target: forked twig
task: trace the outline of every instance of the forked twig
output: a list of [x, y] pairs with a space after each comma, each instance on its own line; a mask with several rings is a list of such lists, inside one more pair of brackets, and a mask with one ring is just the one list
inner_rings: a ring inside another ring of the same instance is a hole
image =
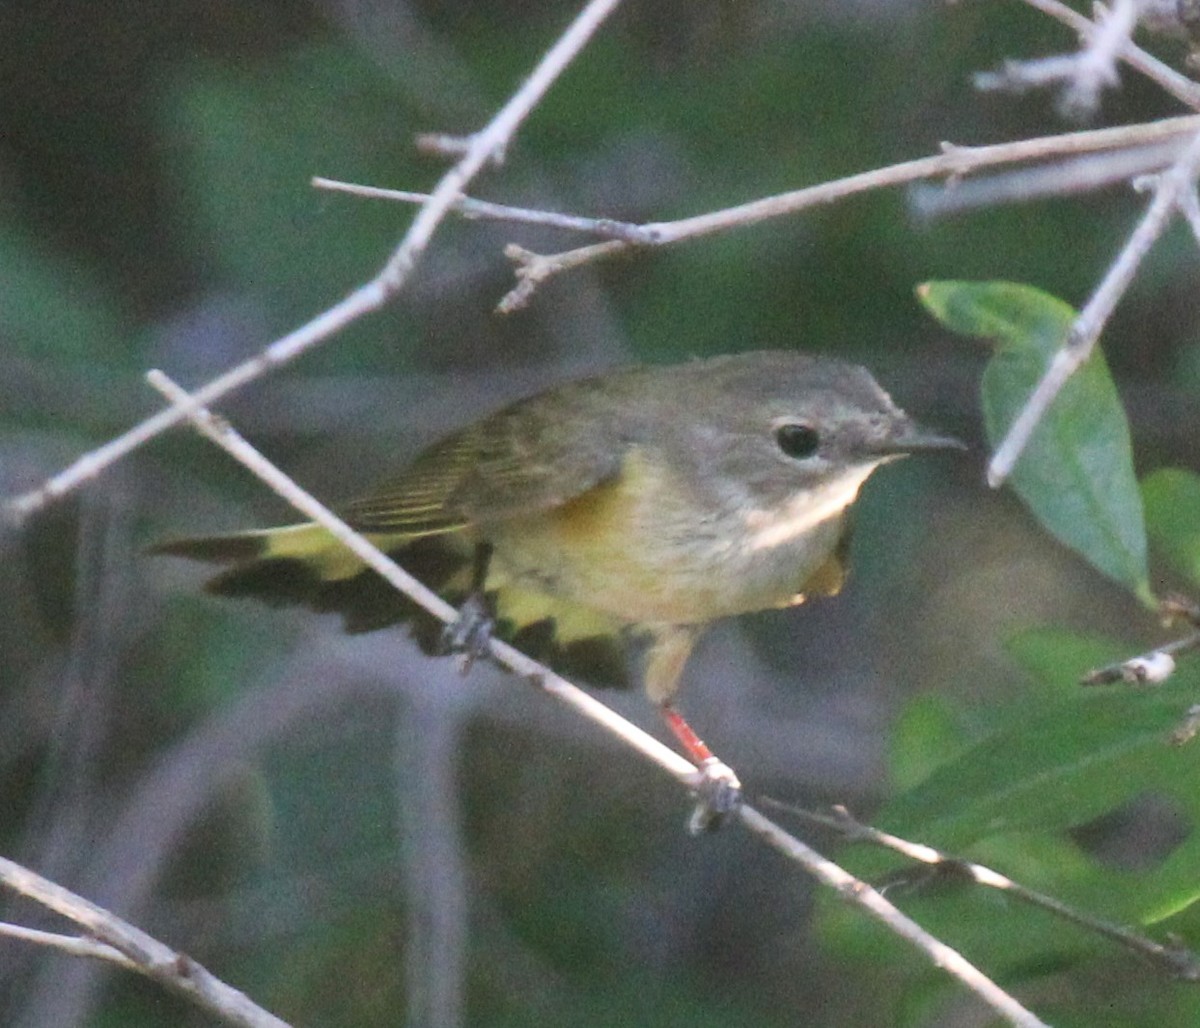
[[[1191, 108], [1200, 110], [1200, 85], [1176, 71], [1131, 41], [1125, 41], [1118, 50], [1120, 59], [1153, 81], [1166, 91]], [[1022, 0], [1028, 5], [1071, 28], [1087, 41], [1102, 29], [1096, 22], [1086, 17], [1059, 0]]]
[[104, 909], [10, 860], [0, 857], [0, 884], [59, 914], [85, 929], [87, 936], [80, 938], [7, 926], [3, 934], [90, 957], [102, 959], [138, 972], [186, 998], [230, 1024], [252, 1028], [288, 1028], [287, 1023], [260, 1007], [239, 991], [226, 984], [187, 955], [174, 950]]
[[860, 822], [844, 806], [835, 805], [830, 815], [803, 809], [775, 800], [764, 800], [766, 805], [785, 811], [812, 823], [834, 829], [851, 842], [863, 842], [894, 851], [909, 859], [946, 873], [951, 879], [972, 883], [1001, 891], [1026, 904], [1045, 910], [1066, 921], [1116, 942], [1176, 977], [1189, 982], [1200, 981], [1200, 957], [1185, 947], [1173, 943], [1164, 945], [1115, 923], [1081, 912], [1053, 897], [1029, 888], [986, 866], [948, 854], [928, 845], [907, 840]]
[[1066, 382], [1091, 354], [1102, 331], [1148, 253], [1184, 202], [1184, 197], [1195, 190], [1197, 173], [1200, 168], [1200, 137], [1199, 133], [1169, 169], [1159, 176], [1154, 187], [1154, 195], [1142, 218], [1088, 302], [1077, 316], [1062, 347], [1055, 355], [994, 453], [988, 467], [988, 483], [997, 488], [1007, 479], [1043, 417]]

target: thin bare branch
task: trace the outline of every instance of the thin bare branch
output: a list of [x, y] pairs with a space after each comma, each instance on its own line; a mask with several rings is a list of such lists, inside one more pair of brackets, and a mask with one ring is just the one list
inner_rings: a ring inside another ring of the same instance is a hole
[[1083, 686], [1105, 685], [1120, 682], [1141, 685], [1160, 685], [1168, 679], [1176, 667], [1175, 656], [1200, 648], [1200, 631], [1131, 658], [1091, 670], [1080, 679]]
[[1173, 166], [1157, 179], [1153, 198], [1144, 215], [1088, 302], [1075, 319], [1065, 344], [1057, 353], [994, 453], [988, 469], [988, 482], [994, 489], [1006, 480], [1041, 419], [1067, 380], [1089, 357], [1112, 312], [1130, 284], [1146, 255], [1165, 229], [1186, 195], [1195, 189], [1195, 181], [1200, 163], [1200, 135], [1196, 135]]
[[[257, 356], [227, 371], [196, 392], [195, 404], [207, 406], [329, 338], [355, 320], [382, 307], [401, 290], [443, 219], [477, 172], [501, 156], [522, 122], [621, 0], [590, 0], [565, 32], [546, 53], [528, 79], [483, 129], [471, 137], [462, 158], [443, 176], [425, 204], [419, 210], [406, 235], [376, 277], [303, 326], [271, 344]], [[5, 506], [9, 517], [18, 521], [92, 478], [114, 462], [188, 417], [189, 410], [173, 405], [79, 459], [35, 489], [10, 500]]]
[[[119, 953], [131, 968], [183, 996], [228, 1023], [249, 1028], [288, 1028], [286, 1023], [254, 1003], [242, 993], [227, 985], [185, 954], [175, 951], [104, 909], [8, 859], [0, 857], [0, 884], [29, 898], [84, 928], [97, 943]], [[31, 941], [49, 942], [27, 933], [23, 936]], [[85, 955], [94, 957], [104, 955], [97, 949]], [[57, 948], [66, 948], [55, 941]]]
[[954, 183], [948, 187], [930, 184], [916, 184], [909, 193], [911, 207], [918, 216], [933, 218], [1008, 203], [1025, 203], [1042, 199], [1091, 192], [1161, 170], [1178, 157], [1180, 146], [1179, 140], [1140, 147], [1083, 155]]
[[[619, 238], [634, 243], [649, 242], [643, 229], [635, 224], [612, 219], [585, 217], [541, 210], [533, 210], [460, 196], [450, 208], [466, 219], [490, 220], [523, 223], [597, 235], [607, 238]], [[364, 198], [421, 204], [429, 202], [430, 194], [370, 186], [315, 176], [310, 182], [314, 188], [346, 193]]]
[[986, 866], [948, 854], [933, 847], [901, 838], [859, 821], [843, 806], [835, 806], [831, 816], [771, 800], [766, 805], [789, 812], [810, 822], [837, 830], [852, 842], [864, 842], [894, 851], [909, 859], [949, 873], [958, 879], [1002, 891], [1027, 904], [1047, 911], [1064, 920], [1114, 941], [1174, 976], [1187, 981], [1200, 981], [1200, 960], [1195, 953], [1181, 946], [1164, 945], [1120, 925], [1079, 911], [1053, 897], [1029, 888]]
[[1193, 115], [1141, 125], [1074, 133], [984, 146], [944, 146], [944, 153], [866, 172], [727, 209], [681, 220], [642, 226], [657, 243], [666, 243], [751, 224], [810, 207], [829, 203], [852, 194], [926, 178], [945, 176], [960, 177], [980, 168], [1067, 154], [1132, 146], [1169, 138], [1185, 138], [1195, 133], [1200, 120]]
[[[1152, 80], [1169, 93], [1191, 108], [1200, 110], [1200, 85], [1171, 68], [1130, 41], [1125, 41], [1119, 50], [1119, 56], [1124, 62]], [[1073, 29], [1085, 40], [1090, 40], [1100, 29], [1097, 24], [1058, 0], [1024, 0], [1025, 3]]]
[[[1181, 622], [1191, 627], [1192, 631], [1186, 635], [1142, 654], [1091, 670], [1080, 679], [1083, 686], [1103, 685], [1121, 682], [1137, 686], [1160, 686], [1175, 672], [1177, 664], [1176, 657], [1200, 649], [1200, 606], [1183, 595], [1168, 595], [1159, 601], [1159, 612], [1165, 626], [1170, 626]], [[1173, 746], [1184, 745], [1200, 734], [1200, 705], [1192, 705], [1168, 735], [1166, 741]]]
[[638, 227], [637, 243], [616, 239], [552, 254], [537, 254], [511, 243], [505, 252], [515, 264], [518, 283], [499, 303], [497, 310], [506, 313], [524, 306], [541, 283], [559, 273], [597, 260], [628, 252], [636, 246], [660, 246], [746, 226], [834, 202], [859, 193], [931, 178], [957, 179], [982, 168], [1049, 158], [1163, 144], [1163, 166], [1176, 157], [1188, 138], [1200, 130], [1200, 116], [1192, 115], [1135, 125], [1066, 134], [977, 147], [943, 144], [943, 153], [860, 173], [728, 208], [670, 222], [647, 223]]
[[892, 905], [882, 894], [788, 833], [755, 809], [744, 805], [739, 810], [741, 821], [749, 830], [802, 866], [816, 879], [836, 892], [839, 897], [857, 906], [926, 954], [932, 962], [962, 982], [1009, 1023], [1024, 1028], [1036, 1028], [1044, 1023], [979, 971], [960, 954], [927, 932]]
[[139, 971], [136, 964], [114, 947], [91, 938], [44, 931], [6, 922], [0, 922], [0, 936], [28, 942], [59, 950], [69, 955], [109, 962], [128, 970]]

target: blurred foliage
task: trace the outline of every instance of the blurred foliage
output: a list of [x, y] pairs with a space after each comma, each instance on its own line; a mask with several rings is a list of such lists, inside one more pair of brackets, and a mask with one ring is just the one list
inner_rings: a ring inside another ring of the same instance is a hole
[[[412, 212], [309, 189], [312, 174], [426, 189], [443, 168], [411, 147], [415, 131], [472, 131], [506, 97], [573, 12], [574, 4], [428, 3], [380, 15], [355, 4], [70, 3], [0, 10], [0, 487], [24, 489], [155, 408], [145, 367], [201, 382], [341, 297], [379, 268]], [[131, 900], [131, 916], [299, 1025], [397, 1025], [414, 1003], [405, 973], [418, 901], [406, 858], [422, 830], [396, 726], [414, 706], [384, 686], [393, 657], [353, 657], [319, 620], [210, 602], [189, 572], [139, 558], [136, 547], [159, 535], [284, 515], [223, 458], [181, 433], [151, 446], [0, 545], [11, 570], [0, 585], [0, 789], [4, 851], [104, 902], [127, 874], [157, 883]], [[889, 468], [860, 501], [855, 578], [843, 599], [748, 621], [765, 667], [751, 674], [718, 663], [711, 673], [745, 687], [744, 712], [709, 709], [746, 781], [858, 809], [888, 791], [879, 823], [964, 852], [1100, 915], [1151, 922], [1197, 946], [1194, 754], [1161, 744], [1199, 684], [1191, 666], [1156, 693], [1077, 689], [1082, 670], [1147, 647], [1153, 622], [1124, 593], [1049, 545], [1016, 507], [982, 494], [976, 461]], [[982, 443], [974, 396], [984, 358], [933, 331], [911, 292], [930, 278], [962, 300], [971, 278], [1019, 277], [1076, 303], [1087, 294], [1135, 219], [1140, 199], [1116, 192], [918, 224], [898, 194], [878, 195], [561, 278], [508, 323], [488, 313], [510, 282], [503, 242], [550, 250], [575, 240], [516, 227], [448, 223], [404, 298], [227, 405], [270, 455], [335, 496], [428, 437], [420, 374], [441, 373], [452, 405], [455, 376], [534, 369], [548, 382], [579, 361], [662, 360], [762, 346], [819, 348], [865, 362], [921, 420]], [[582, 743], [539, 705], [539, 717], [479, 715], [455, 767], [468, 893], [466, 1021], [472, 1025], [943, 1024], [960, 992], [900, 943], [826, 901], [811, 939], [806, 883], [734, 832], [695, 842], [682, 837], [684, 803], [649, 770]], [[474, 191], [489, 198], [636, 220], [688, 215], [935, 151], [942, 138], [966, 144], [1061, 131], [1047, 96], [982, 97], [965, 88], [971, 71], [1071, 44], [1069, 34], [1015, 5], [727, 4], [678, 7], [634, 3], [601, 32]], [[1179, 583], [1200, 589], [1195, 463], [1200, 355], [1194, 248], [1188, 238], [1150, 260], [1104, 343], [1137, 440], [1132, 456], [1109, 374], [1097, 358], [1052, 442], [1074, 446], [1080, 410], [1106, 421], [1104, 457], [1017, 486], [1050, 529], [1128, 589], [1148, 591], [1132, 468], [1193, 464], [1143, 480], [1147, 535]], [[1001, 898], [947, 888], [903, 903], [1057, 1024], [1192, 1024], [1199, 1001], [1106, 945]], [[1057, 339], [1069, 308], [1041, 293], [1005, 291], [1003, 342], [983, 375], [989, 439]], [[18, 1024], [72, 989], [66, 964], [9, 942], [0, 979], [0, 1021]], [[109, 975], [86, 1024], [208, 1024], [149, 985]], [[1117, 121], [1165, 114], [1164, 100], [1129, 73], [1104, 113]], [[801, 758], [791, 729], [813, 720], [822, 770], [782, 774]], [[890, 785], [844, 769], [874, 765], [890, 751]], [[975, 332], [986, 290], [957, 327]], [[754, 673], [783, 680], [764, 700]], [[767, 761], [773, 728], [787, 757]]]
[[[217, 282], [250, 283], [286, 327], [313, 315], [314, 308], [329, 305], [380, 264], [410, 214], [405, 208], [313, 192], [308, 180], [315, 174], [328, 174], [358, 182], [426, 183], [434, 170], [418, 160], [410, 141], [421, 124], [396, 109], [396, 96], [379, 74], [343, 48], [330, 45], [297, 49], [266, 65], [206, 61], [188, 69], [167, 97], [162, 114], [172, 150], [180, 154], [179, 185], [196, 201], [183, 212], [192, 222], [183, 227], [208, 254], [204, 273]], [[316, 353], [305, 361], [304, 372], [354, 371], [383, 373], [404, 364], [406, 347], [378, 346], [377, 331], [355, 326], [351, 342]], [[419, 339], [418, 328], [405, 324], [402, 338]], [[335, 119], [313, 119], [313, 111], [338, 111]]]
[[[1171, 745], [1168, 739], [1200, 692], [1200, 669], [1185, 667], [1163, 687], [1146, 693], [1124, 686], [1083, 690], [1077, 673], [1122, 655], [1116, 643], [1045, 630], [1012, 640], [1012, 653], [1031, 675], [1028, 690], [989, 712], [990, 724], [968, 726], [951, 697], [921, 697], [898, 722], [892, 744], [900, 760], [933, 736], [946, 756], [920, 780], [889, 800], [871, 821], [883, 830], [985, 864], [1088, 915], [1195, 948], [1197, 938], [1198, 782], [1193, 747]], [[1200, 996], [1189, 984], [1168, 985], [1162, 974], [1113, 944], [1002, 893], [943, 877], [922, 883], [919, 869], [914, 883], [892, 887], [888, 898], [1032, 1005], [1050, 1024], [1189, 1024], [1200, 1014]], [[947, 1002], [936, 975], [873, 926], [840, 907], [828, 910], [823, 923], [826, 941], [843, 955], [885, 975], [918, 975], [929, 1003]], [[842, 854], [850, 870], [880, 882], [912, 868], [896, 855], [859, 846]], [[1078, 984], [1103, 970], [1109, 984], [1086, 989]], [[927, 1008], [920, 1014], [894, 1023], [926, 1023]]]
[[1146, 477], [1142, 484], [1143, 498], [1147, 510], [1149, 534], [1161, 553], [1188, 582], [1188, 588], [1200, 588], [1200, 475], [1180, 469], [1169, 468], [1159, 470]]

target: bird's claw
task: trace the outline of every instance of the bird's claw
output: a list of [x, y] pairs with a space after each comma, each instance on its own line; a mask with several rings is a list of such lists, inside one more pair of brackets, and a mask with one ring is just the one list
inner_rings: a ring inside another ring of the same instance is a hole
[[742, 799], [742, 786], [734, 771], [716, 757], [709, 757], [701, 763], [694, 777], [693, 788], [697, 801], [689, 820], [688, 826], [691, 834], [698, 835], [716, 830], [740, 804]]
[[495, 623], [483, 597], [477, 594], [471, 594], [462, 605], [455, 620], [447, 624], [441, 633], [440, 644], [442, 652], [459, 654], [460, 658], [459, 672], [466, 674], [477, 660], [488, 653]]

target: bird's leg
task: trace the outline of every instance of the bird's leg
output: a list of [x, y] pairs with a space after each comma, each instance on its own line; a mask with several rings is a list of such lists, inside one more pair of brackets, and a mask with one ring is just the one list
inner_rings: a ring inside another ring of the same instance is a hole
[[740, 781], [733, 769], [716, 757], [679, 711], [669, 704], [664, 704], [661, 709], [664, 720], [698, 770], [693, 787], [698, 800], [689, 819], [689, 831], [695, 835], [714, 830], [735, 810], [741, 801], [742, 789]]
[[689, 822], [691, 833], [697, 834], [717, 828], [737, 806], [741, 798], [741, 784], [733, 770], [717, 758], [674, 706], [673, 702], [684, 666], [703, 627], [688, 625], [659, 625], [652, 629], [652, 644], [647, 654], [644, 674], [646, 691], [649, 698], [658, 704], [666, 723], [698, 770], [693, 787], [697, 797], [697, 803]]
[[687, 754], [697, 766], [701, 766], [715, 759], [714, 754], [677, 709], [670, 704], [662, 706], [661, 710], [664, 720]]
[[471, 591], [459, 609], [458, 616], [442, 630], [441, 645], [444, 652], [460, 654], [460, 672], [466, 674], [477, 660], [488, 652], [495, 621], [486, 601], [485, 588], [491, 556], [493, 551], [492, 544], [480, 541], [475, 545], [472, 557]]

